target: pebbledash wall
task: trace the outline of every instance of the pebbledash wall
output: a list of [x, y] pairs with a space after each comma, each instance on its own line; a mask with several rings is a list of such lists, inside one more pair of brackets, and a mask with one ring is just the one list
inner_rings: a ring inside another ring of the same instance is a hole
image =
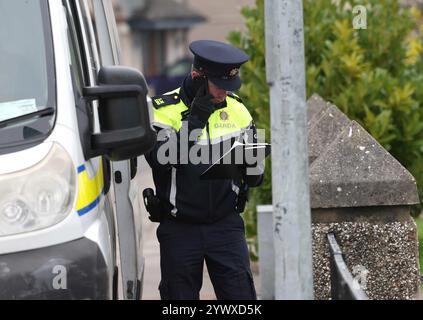
[[[413, 176], [368, 133], [357, 122], [349, 120], [336, 106], [326, 102], [316, 94], [308, 100], [308, 137], [310, 172], [310, 192], [312, 215], [314, 291], [316, 299], [329, 299], [331, 290], [330, 277], [329, 249], [326, 234], [333, 231], [344, 255], [345, 262], [370, 299], [413, 299], [417, 297], [420, 281], [418, 251], [418, 241], [416, 224], [410, 215], [410, 209], [413, 204], [419, 203], [416, 182]], [[273, 299], [274, 263], [272, 241], [273, 234], [268, 232], [272, 225], [271, 206], [258, 206], [258, 226], [261, 284], [261, 299]]]

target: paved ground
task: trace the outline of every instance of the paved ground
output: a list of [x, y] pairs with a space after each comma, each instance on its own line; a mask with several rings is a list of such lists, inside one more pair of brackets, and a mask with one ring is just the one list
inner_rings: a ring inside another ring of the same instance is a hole
[[[158, 288], [160, 280], [160, 258], [159, 245], [156, 236], [156, 232], [157, 224], [149, 221], [147, 213], [143, 205], [142, 204], [143, 234], [143, 241], [144, 245], [143, 249], [145, 258], [145, 267], [143, 293], [142, 299], [147, 300], [155, 300], [160, 299]], [[154, 187], [150, 168], [143, 157], [138, 160], [138, 173], [135, 180], [141, 194], [146, 187]], [[203, 283], [203, 287], [200, 293], [200, 298], [203, 300], [211, 300], [216, 299], [213, 288], [208, 276], [206, 268], [205, 267]], [[257, 292], [259, 292], [259, 282], [257, 270], [255, 266], [253, 268]]]

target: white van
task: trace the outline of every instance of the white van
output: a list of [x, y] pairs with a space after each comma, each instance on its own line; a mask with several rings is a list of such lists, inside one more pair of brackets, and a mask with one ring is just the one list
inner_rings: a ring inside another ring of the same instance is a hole
[[135, 225], [139, 212], [139, 200], [131, 182], [136, 173], [136, 158], [153, 146], [156, 140], [146, 99], [147, 89], [144, 78], [139, 71], [119, 66], [119, 45], [111, 0], [0, 0], [0, 299], [112, 299], [118, 297], [118, 283], [121, 282], [123, 299], [138, 299], [141, 295], [143, 264], [140, 252], [140, 229]]

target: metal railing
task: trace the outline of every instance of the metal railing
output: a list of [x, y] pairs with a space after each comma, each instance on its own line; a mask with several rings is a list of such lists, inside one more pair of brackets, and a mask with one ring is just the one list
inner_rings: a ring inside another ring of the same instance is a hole
[[331, 296], [333, 300], [368, 300], [368, 297], [364, 291], [353, 278], [343, 258], [342, 252], [339, 246], [333, 233], [329, 233], [327, 236], [330, 252], [330, 260], [331, 282]]

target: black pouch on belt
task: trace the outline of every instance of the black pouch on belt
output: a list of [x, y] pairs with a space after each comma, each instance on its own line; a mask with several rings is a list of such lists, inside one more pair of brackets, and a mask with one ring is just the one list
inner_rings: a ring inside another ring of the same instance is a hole
[[238, 213], [243, 213], [245, 209], [246, 204], [249, 199], [249, 186], [244, 182], [243, 182], [240, 187], [240, 190], [237, 199], [236, 208]]
[[147, 211], [149, 212], [149, 219], [153, 222], [161, 222], [163, 213], [163, 210], [160, 199], [155, 195], [153, 189], [149, 188], [148, 189], [144, 189], [143, 194], [144, 203]]

